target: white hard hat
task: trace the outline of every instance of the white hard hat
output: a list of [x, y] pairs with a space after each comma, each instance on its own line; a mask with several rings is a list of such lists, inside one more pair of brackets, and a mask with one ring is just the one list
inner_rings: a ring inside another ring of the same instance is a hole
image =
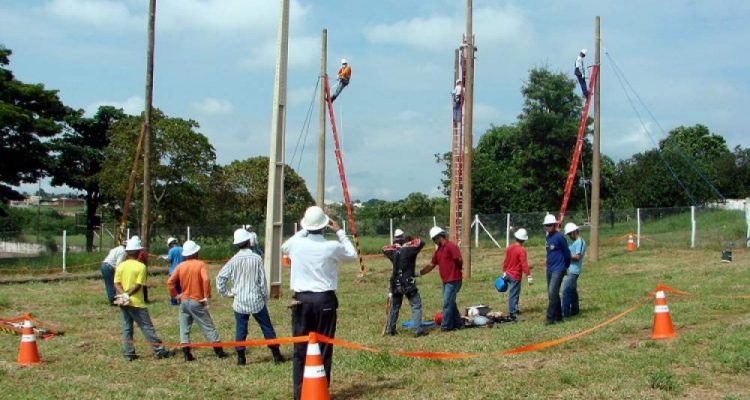
[[125, 249], [127, 251], [135, 251], [143, 249], [140, 238], [137, 236], [133, 236], [128, 240]]
[[555, 216], [551, 214], [547, 214], [544, 218], [543, 225], [546, 225], [557, 224], [557, 221]]
[[564, 234], [567, 235], [575, 231], [579, 231], [579, 227], [575, 224], [576, 223], [570, 222], [566, 224], [564, 228]]
[[514, 234], [514, 237], [519, 240], [525, 241], [528, 240], [528, 235], [527, 231], [523, 228], [519, 228]]
[[341, 62], [341, 64], [348, 64], [348, 63], [346, 59], [342, 59]]
[[394, 232], [394, 237], [399, 237], [404, 235], [404, 234], [403, 230], [399, 229], [396, 229]]
[[583, 48], [585, 49], [581, 49], [580, 53], [584, 55], [584, 57], [587, 53], [587, 49]]
[[300, 223], [303, 228], [309, 231], [313, 231], [322, 229], [326, 227], [329, 223], [329, 217], [324, 213], [323, 209], [317, 206], [312, 206], [307, 209], [303, 218]]
[[431, 239], [435, 239], [438, 235], [444, 233], [444, 230], [441, 228], [437, 226], [435, 226], [430, 229], [429, 234]]
[[234, 237], [233, 244], [236, 245], [241, 244], [249, 240], [251, 240], [252, 236], [250, 232], [243, 228], [240, 228], [234, 231]]
[[457, 79], [455, 83], [458, 84], [462, 82], [461, 79], [458, 79], [458, 81]]
[[169, 237], [167, 240], [167, 245], [168, 247], [171, 243], [175, 242], [178, 242], [176, 238], [172, 237]]
[[191, 240], [187, 240], [183, 245], [182, 256], [185, 257], [191, 256], [195, 254], [200, 250], [200, 246], [195, 243], [195, 242]]

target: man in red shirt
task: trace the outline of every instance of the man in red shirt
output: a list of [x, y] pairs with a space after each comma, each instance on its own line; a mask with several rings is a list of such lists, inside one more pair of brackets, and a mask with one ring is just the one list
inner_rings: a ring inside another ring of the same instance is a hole
[[439, 266], [439, 274], [443, 282], [442, 297], [442, 317], [441, 331], [449, 331], [462, 328], [464, 326], [461, 319], [456, 302], [457, 295], [462, 285], [462, 268], [463, 262], [459, 248], [453, 243], [447, 240], [445, 231], [436, 226], [430, 229], [430, 236], [434, 242], [438, 247], [433, 256], [430, 264], [421, 269], [420, 276], [428, 273], [436, 267], [434, 266]]
[[[190, 333], [193, 322], [197, 322], [208, 342], [216, 343], [220, 342], [219, 335], [215, 328], [208, 308], [211, 295], [211, 285], [208, 275], [208, 267], [206, 263], [197, 259], [200, 248], [193, 240], [187, 240], [182, 247], [182, 256], [186, 259], [177, 266], [167, 281], [167, 285], [171, 296], [178, 299], [180, 306], [179, 316], [180, 328], [180, 344], [189, 345], [190, 341]], [[182, 350], [184, 354], [185, 361], [194, 361], [195, 357], [191, 353], [189, 346], [184, 346]], [[222, 358], [228, 357], [221, 347], [214, 347], [213, 349], [217, 357]], [[178, 294], [176, 288], [178, 284], [182, 288], [182, 292]]]
[[528, 275], [528, 283], [532, 285], [533, 279], [527, 261], [527, 254], [523, 244], [529, 238], [526, 230], [522, 228], [513, 233], [517, 243], [512, 244], [506, 249], [506, 253], [503, 265], [503, 278], [509, 283], [508, 311], [511, 317], [515, 319], [517, 314], [521, 312], [517, 309], [520, 296], [522, 274]]

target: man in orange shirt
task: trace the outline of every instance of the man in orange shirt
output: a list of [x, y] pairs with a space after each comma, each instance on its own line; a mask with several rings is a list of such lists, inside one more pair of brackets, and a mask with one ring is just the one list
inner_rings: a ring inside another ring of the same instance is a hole
[[344, 88], [348, 85], [351, 78], [352, 71], [346, 59], [341, 60], [342, 65], [338, 72], [338, 84], [334, 94], [332, 95], [331, 100], [333, 103], [336, 99]]
[[[183, 245], [182, 256], [186, 259], [177, 266], [167, 282], [168, 288], [171, 296], [178, 299], [180, 303], [179, 319], [180, 325], [180, 341], [183, 346], [182, 350], [186, 362], [195, 360], [189, 347], [190, 339], [190, 332], [193, 321], [197, 322], [208, 342], [216, 343], [220, 342], [219, 335], [215, 328], [210, 314], [208, 310], [209, 300], [211, 296], [211, 286], [208, 274], [208, 268], [206, 263], [197, 259], [200, 248], [194, 241], [188, 240]], [[223, 358], [228, 357], [222, 347], [213, 347], [216, 357]], [[178, 295], [176, 287], [178, 283], [182, 289], [182, 293]]]

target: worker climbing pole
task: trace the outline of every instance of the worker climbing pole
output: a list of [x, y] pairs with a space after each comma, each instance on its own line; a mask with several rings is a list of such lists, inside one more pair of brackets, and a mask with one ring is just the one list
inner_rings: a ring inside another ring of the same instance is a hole
[[466, 63], [464, 51], [465, 46], [463, 46], [455, 51], [454, 71], [455, 85], [452, 95], [453, 109], [454, 109], [452, 122], [451, 175], [451, 218], [450, 223], [451, 227], [450, 234], [451, 240], [455, 243], [459, 243], [461, 239], [461, 230], [463, 218], [463, 151], [464, 143], [463, 120], [463, 91], [465, 79]]
[[564, 191], [564, 195], [560, 212], [558, 223], [562, 223], [564, 217], [566, 212], [572, 188], [574, 183], [583, 146], [584, 136], [588, 120], [588, 115], [592, 98], [598, 77], [599, 65], [595, 64], [592, 68], [591, 77], [589, 84], [589, 88], [580, 122], [575, 146]]
[[324, 78], [325, 84], [326, 99], [334, 142], [337, 166], [341, 181], [345, 205], [352, 235], [353, 235], [354, 243], [358, 256], [360, 269], [359, 276], [363, 277], [366, 272], [360, 246], [358, 233], [350, 198], [348, 188], [338, 135], [337, 131], [329, 82], [326, 75]]

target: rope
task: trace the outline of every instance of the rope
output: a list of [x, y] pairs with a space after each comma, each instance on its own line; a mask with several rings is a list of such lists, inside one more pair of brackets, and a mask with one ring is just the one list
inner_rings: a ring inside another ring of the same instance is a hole
[[[668, 134], [655, 117], [649, 108], [645, 104], [638, 94], [624, 75], [619, 67], [606, 50], [605, 53], [613, 65], [613, 68], [621, 74], [625, 82], [633, 93], [636, 98], [641, 105], [648, 113], [651, 118], [662, 132], [664, 136], [668, 136]], [[688, 164], [688, 165], [710, 188], [723, 202], [725, 198], [683, 151], [677, 146], [671, 146]]]
[[[297, 152], [300, 147], [300, 141], [302, 144], [300, 151], [300, 153], [296, 170], [299, 175], [300, 170], [302, 158], [309, 131], [316, 93], [318, 89], [320, 81], [320, 77], [316, 81], [316, 82], [311, 101], [307, 111], [305, 119], [300, 130], [293, 154], [290, 161], [289, 165], [293, 165]], [[304, 141], [302, 139], [304, 131]]]
[[664, 156], [659, 148], [658, 144], [646, 126], [641, 115], [638, 111], [634, 103], [623, 82], [623, 77], [621, 77], [619, 70], [607, 51], [605, 49], [605, 53], [612, 63], [615, 75], [623, 90], [627, 99], [635, 113], [643, 129], [654, 145], [662, 163], [666, 166], [672, 176], [689, 198], [692, 205], [698, 205], [693, 195], [679, 178], [676, 173], [666, 160]]

